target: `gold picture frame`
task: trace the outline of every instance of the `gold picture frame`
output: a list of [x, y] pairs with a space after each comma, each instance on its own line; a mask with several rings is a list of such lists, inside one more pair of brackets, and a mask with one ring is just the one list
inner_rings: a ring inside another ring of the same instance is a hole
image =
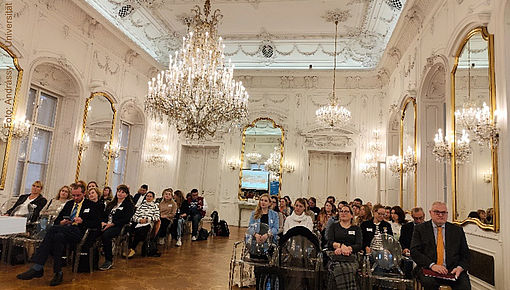
[[[114, 100], [112, 96], [105, 92], [94, 92], [87, 99], [85, 104], [84, 111], [80, 141], [81, 145], [84, 141], [84, 137], [86, 132], [86, 129], [88, 110], [90, 103], [95, 97], [100, 96], [105, 97], [110, 103], [113, 114], [112, 121], [109, 144], [113, 144], [114, 134], [115, 130], [116, 116], [117, 112], [114, 104]], [[77, 166], [76, 170], [75, 179], [76, 183], [79, 179], [80, 171], [82, 162], [83, 154], [83, 148], [79, 146], [78, 153]], [[109, 182], [109, 175], [111, 163], [112, 156], [111, 155], [111, 146], [108, 156], [106, 170], [104, 186], [108, 186]]]
[[[487, 224], [478, 219], [468, 217], [462, 220], [458, 219], [457, 200], [458, 196], [457, 191], [457, 172], [455, 156], [455, 138], [453, 138], [452, 147], [451, 175], [452, 179], [452, 208], [453, 212], [452, 217], [452, 222], [459, 225], [464, 225], [468, 223], [473, 223], [482, 229], [490, 231], [499, 232], [500, 226], [499, 197], [498, 174], [498, 156], [497, 147], [490, 141], [492, 176], [492, 203], [494, 211], [493, 220], [492, 224]], [[489, 66], [488, 70], [489, 80], [490, 114], [491, 121], [494, 123], [494, 113], [496, 109], [495, 82], [494, 39], [494, 35], [489, 33], [486, 27], [477, 27], [467, 33], [456, 52], [454, 64], [451, 74], [451, 103], [450, 114], [452, 131], [456, 132], [455, 112], [456, 100], [455, 78], [459, 62], [459, 58], [469, 40], [476, 34], [480, 34], [483, 39], [488, 42], [488, 56]]]
[[254, 128], [257, 122], [264, 120], [272, 123], [274, 129], [280, 129], [281, 133], [280, 144], [280, 153], [279, 176], [279, 189], [278, 196], [280, 195], [282, 184], [283, 162], [284, 145], [285, 131], [283, 127], [279, 125], [272, 119], [268, 117], [261, 117], [256, 119], [252, 122], [244, 127], [242, 133], [242, 143], [240, 164], [239, 175], [239, 179], [238, 196], [239, 200], [248, 200], [243, 195], [242, 188], [242, 184], [243, 168], [246, 142], [246, 130], [250, 128]]

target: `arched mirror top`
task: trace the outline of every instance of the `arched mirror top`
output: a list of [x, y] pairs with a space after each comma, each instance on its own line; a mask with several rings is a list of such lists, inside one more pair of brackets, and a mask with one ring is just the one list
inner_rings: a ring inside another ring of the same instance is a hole
[[104, 180], [104, 186], [108, 185], [110, 164], [115, 155], [113, 151], [116, 147], [114, 144], [114, 133], [117, 110], [116, 110], [113, 97], [107, 93], [103, 92], [94, 92], [87, 99], [85, 103], [82, 127], [80, 138], [78, 145], [78, 161], [75, 180], [92, 180], [97, 181]]
[[2, 125], [0, 145], [0, 163], [2, 164], [2, 168], [0, 180], [0, 189], [4, 189], [5, 185], [7, 171], [8, 159], [14, 132], [12, 126], [16, 123], [23, 125], [27, 124], [23, 119], [23, 117], [16, 115], [16, 109], [18, 100], [19, 92], [21, 86], [23, 71], [19, 64], [18, 58], [10, 48], [10, 47], [0, 42], [0, 83], [3, 87], [0, 91], [0, 108]]
[[239, 183], [239, 187], [238, 196], [240, 200], [245, 200], [250, 198], [254, 198], [264, 193], [269, 193], [273, 195], [278, 195], [281, 189], [282, 177], [282, 170], [284, 146], [284, 129], [269, 117], [256, 118], [251, 124], [245, 126], [242, 133], [242, 145], [240, 162]]
[[453, 68], [451, 74], [452, 87], [451, 108], [450, 114], [452, 131], [452, 160], [451, 164], [452, 174], [452, 187], [453, 207], [452, 221], [460, 225], [468, 223], [473, 223], [486, 230], [499, 231], [499, 203], [497, 142], [499, 138], [494, 114], [496, 109], [494, 61], [494, 40], [493, 35], [489, 34], [486, 27], [477, 27], [466, 34], [457, 51]]

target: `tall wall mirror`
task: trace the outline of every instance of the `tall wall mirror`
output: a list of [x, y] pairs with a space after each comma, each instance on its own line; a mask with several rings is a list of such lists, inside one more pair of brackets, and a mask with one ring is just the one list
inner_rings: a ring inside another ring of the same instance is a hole
[[[9, 153], [13, 136], [13, 124], [15, 119], [15, 110], [21, 84], [23, 71], [19, 65], [17, 56], [4, 44], [0, 42], [0, 84], [1, 88], [0, 93], [0, 110], [2, 126], [2, 130], [0, 136], [0, 163], [2, 167], [0, 182], [0, 189], [4, 189], [5, 185]], [[24, 120], [15, 120], [19, 122]]]
[[76, 180], [95, 181], [100, 185], [109, 185], [109, 172], [112, 156], [110, 146], [113, 142], [116, 114], [116, 110], [111, 96], [103, 92], [95, 92], [86, 101], [84, 110], [84, 114], [80, 139], [78, 146], [78, 160], [76, 174]]
[[497, 133], [494, 129], [494, 113], [496, 109], [495, 90], [493, 44], [493, 35], [489, 34], [485, 27], [479, 27], [469, 32], [464, 39], [457, 52], [451, 76], [452, 84], [452, 97], [451, 120], [455, 136], [454, 140], [455, 162], [452, 162], [453, 221], [459, 224], [470, 222], [475, 223], [483, 229], [499, 231], [499, 202], [497, 152]]
[[250, 198], [254, 198], [262, 194], [267, 193], [274, 195], [279, 195], [282, 181], [282, 163], [284, 147], [284, 131], [282, 127], [269, 118], [258, 118], [244, 128], [242, 135], [241, 165], [239, 176], [239, 199], [244, 200]]
[[404, 211], [408, 211], [416, 206], [417, 198], [417, 164], [416, 160], [417, 142], [416, 117], [416, 101], [414, 97], [409, 97], [404, 101], [401, 113], [400, 144], [400, 154], [401, 158], [400, 167], [400, 204]]

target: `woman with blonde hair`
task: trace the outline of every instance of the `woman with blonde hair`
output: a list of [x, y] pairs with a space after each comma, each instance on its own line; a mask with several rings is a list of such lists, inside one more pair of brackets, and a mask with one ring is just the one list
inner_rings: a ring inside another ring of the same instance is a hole
[[294, 204], [294, 209], [291, 215], [287, 217], [285, 221], [283, 234], [285, 235], [289, 229], [299, 226], [308, 228], [313, 233], [313, 222], [311, 217], [305, 213], [306, 207], [306, 201], [302, 198], [298, 198]]
[[48, 203], [43, 209], [40, 214], [42, 216], [58, 216], [58, 215], [60, 211], [68, 200], [70, 199], [71, 195], [71, 191], [69, 186], [65, 185], [59, 189], [59, 190], [55, 197], [48, 202]]
[[43, 184], [40, 180], [36, 180], [32, 185], [30, 193], [28, 194], [21, 195], [13, 206], [7, 211], [5, 215], [16, 216], [21, 216], [28, 217], [30, 222], [34, 222], [38, 220], [40, 212], [46, 204], [47, 202], [46, 198], [43, 197], [41, 193], [43, 188]]
[[[262, 232], [253, 233], [258, 242], [265, 242], [271, 235], [275, 242], [276, 238], [279, 228], [279, 219], [278, 214], [274, 211], [270, 209], [271, 201], [270, 195], [266, 193], [260, 196], [259, 201], [256, 208], [252, 213], [250, 219], [249, 226], [249, 230], [256, 227], [255, 224], [267, 224], [269, 227], [269, 231], [264, 233]], [[256, 228], [252, 230], [257, 231]]]

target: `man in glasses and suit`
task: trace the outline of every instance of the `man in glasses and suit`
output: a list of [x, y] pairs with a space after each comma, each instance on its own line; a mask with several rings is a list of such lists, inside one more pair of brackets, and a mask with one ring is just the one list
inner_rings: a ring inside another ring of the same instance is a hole
[[[421, 224], [415, 225], [411, 243], [411, 255], [414, 261], [420, 268], [417, 273], [422, 285], [426, 290], [431, 289], [437, 289], [442, 285], [450, 286], [454, 290], [459, 289], [471, 289], [470, 281], [467, 272], [469, 264], [470, 253], [464, 232], [462, 228], [451, 223], [447, 222], [448, 214], [446, 203], [435, 201], [430, 210], [431, 220]], [[442, 275], [451, 274], [455, 276], [455, 281], [423, 275], [425, 274], [421, 269], [431, 269], [433, 273]]]
[[55, 221], [55, 225], [49, 229], [41, 244], [34, 254], [32, 260], [35, 264], [27, 271], [18, 275], [17, 278], [23, 280], [29, 280], [35, 278], [39, 278], [43, 276], [43, 267], [50, 254], [54, 257], [53, 261], [54, 276], [50, 283], [50, 286], [60, 285], [63, 279], [61, 258], [66, 245], [79, 243], [88, 228], [98, 229], [100, 225], [99, 214], [95, 203], [85, 198], [85, 192], [86, 188], [84, 183], [72, 183], [71, 188], [72, 200], [68, 201], [64, 206]]

